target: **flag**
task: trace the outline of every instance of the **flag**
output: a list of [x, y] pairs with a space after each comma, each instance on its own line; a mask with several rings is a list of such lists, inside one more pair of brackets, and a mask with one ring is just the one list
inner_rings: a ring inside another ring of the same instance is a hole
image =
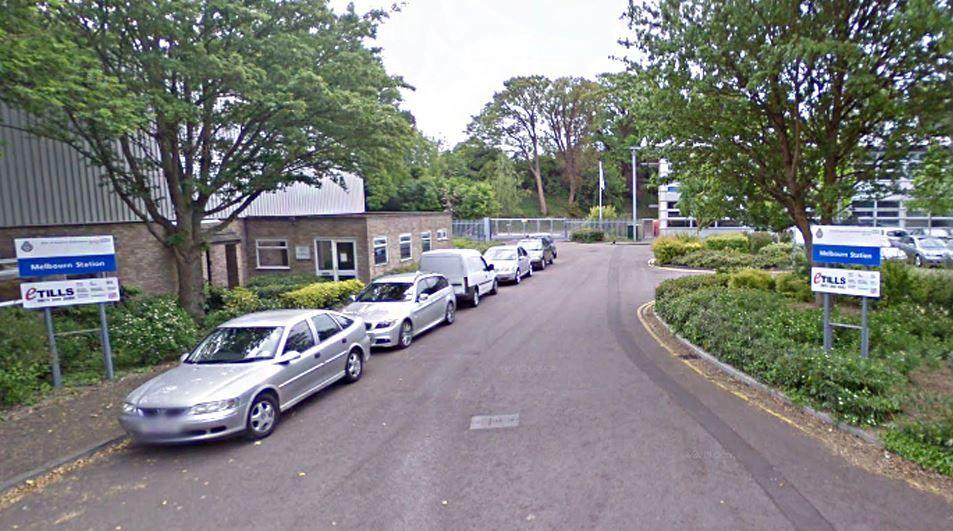
[[604, 192], [605, 188], [605, 181], [604, 177], [602, 161], [600, 159], [599, 164], [599, 190]]

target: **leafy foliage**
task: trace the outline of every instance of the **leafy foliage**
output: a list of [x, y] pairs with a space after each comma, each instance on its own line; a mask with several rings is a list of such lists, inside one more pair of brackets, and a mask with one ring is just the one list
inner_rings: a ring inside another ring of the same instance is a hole
[[605, 232], [601, 230], [593, 228], [583, 228], [573, 232], [570, 236], [570, 239], [575, 242], [586, 243], [601, 242], [605, 240]]
[[465, 249], [473, 249], [478, 250], [481, 254], [491, 247], [504, 244], [504, 242], [492, 240], [490, 241], [483, 241], [471, 240], [467, 238], [454, 238], [452, 241], [454, 248]]
[[48, 385], [45, 379], [49, 372], [49, 357], [45, 339], [45, 332], [38, 314], [17, 308], [2, 308], [0, 312], [0, 384], [0, 405], [5, 406], [26, 402]]
[[174, 298], [166, 296], [154, 296], [137, 298], [124, 304], [113, 316], [110, 329], [117, 367], [126, 368], [155, 365], [160, 362], [173, 359], [193, 347], [198, 331], [192, 318], [179, 306]]
[[773, 234], [769, 232], [757, 231], [747, 233], [748, 245], [748, 251], [752, 253], [758, 253], [763, 248], [775, 242], [775, 239]]
[[651, 246], [656, 260], [660, 264], [670, 264], [676, 258], [702, 249], [703, 245], [698, 238], [688, 237], [681, 235], [657, 237]]
[[703, 240], [705, 249], [718, 250], [733, 250], [739, 252], [747, 252], [749, 248], [748, 238], [743, 233], [730, 233], [726, 234], [717, 234], [709, 236]]
[[316, 283], [300, 289], [283, 294], [281, 298], [283, 303], [290, 307], [299, 308], [332, 308], [345, 302], [350, 296], [358, 293], [365, 285], [359, 280], [354, 279], [344, 281]]
[[[613, 205], [606, 205], [602, 207], [602, 220], [613, 220], [620, 219], [621, 216]], [[587, 216], [587, 219], [592, 220], [600, 220], [600, 210], [598, 206], [591, 207]]]
[[730, 274], [728, 284], [732, 288], [749, 288], [765, 290], [773, 290], [775, 285], [773, 276], [769, 273], [761, 270], [746, 268]]

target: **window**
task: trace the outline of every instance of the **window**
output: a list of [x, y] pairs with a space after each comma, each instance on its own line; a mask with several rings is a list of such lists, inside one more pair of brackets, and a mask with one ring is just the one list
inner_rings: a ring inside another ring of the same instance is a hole
[[432, 247], [432, 234], [429, 230], [420, 234], [422, 245], [422, 251], [425, 252], [430, 251]]
[[339, 324], [340, 324], [342, 329], [345, 329], [351, 326], [354, 322], [354, 320], [339, 314], [332, 315]]
[[315, 346], [314, 338], [307, 321], [301, 321], [292, 327], [285, 344], [283, 352], [298, 351], [296, 352], [303, 353]]
[[399, 243], [400, 261], [406, 261], [412, 259], [412, 234], [403, 234], [399, 236]]
[[340, 327], [336, 321], [328, 315], [324, 314], [320, 314], [312, 317], [312, 322], [317, 332], [319, 341], [323, 342], [336, 334], [340, 331]]
[[448, 233], [446, 229], [438, 229], [436, 232], [436, 236], [438, 241], [445, 240], [449, 239], [448, 238]]
[[472, 271], [482, 271], [487, 270], [487, 265], [482, 257], [473, 256], [467, 258], [468, 264], [468, 268]]
[[374, 263], [376, 265], [384, 265], [388, 263], [387, 242], [387, 237], [385, 236], [374, 237], [373, 243]]
[[442, 276], [439, 277], [436, 277], [435, 285], [432, 292], [436, 293], [450, 286], [446, 278]]
[[256, 240], [256, 256], [258, 269], [289, 269], [289, 263], [288, 244], [287, 240], [269, 239]]

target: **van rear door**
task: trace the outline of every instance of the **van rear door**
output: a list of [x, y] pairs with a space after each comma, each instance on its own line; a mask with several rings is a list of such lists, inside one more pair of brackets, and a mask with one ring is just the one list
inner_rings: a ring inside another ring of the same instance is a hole
[[453, 287], [456, 294], [461, 295], [465, 294], [466, 289], [464, 280], [466, 275], [462, 256], [453, 254], [446, 254], [430, 255], [424, 254], [421, 258], [419, 270], [425, 272], [441, 274], [446, 277], [449, 282]]

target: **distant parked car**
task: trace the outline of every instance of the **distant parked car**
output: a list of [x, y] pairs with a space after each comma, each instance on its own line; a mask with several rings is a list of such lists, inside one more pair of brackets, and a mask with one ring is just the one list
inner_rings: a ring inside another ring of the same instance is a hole
[[942, 227], [937, 227], [933, 228], [918, 228], [910, 230], [910, 235], [915, 236], [928, 236], [948, 241], [953, 240], [953, 229]]
[[906, 252], [908, 256], [912, 258], [917, 267], [936, 265], [941, 265], [948, 261], [953, 260], [953, 254], [945, 242], [937, 238], [921, 236], [906, 236], [901, 238], [898, 246]]
[[516, 245], [524, 248], [528, 253], [532, 262], [533, 266], [543, 271], [548, 264], [552, 264], [556, 258], [556, 252], [555, 245], [550, 237], [532, 237], [519, 240]]
[[910, 236], [910, 234], [907, 230], [903, 229], [893, 228], [880, 228], [881, 235], [882, 234], [888, 238], [892, 245], [896, 246], [900, 243], [902, 239]]
[[443, 275], [418, 272], [385, 276], [374, 281], [365, 287], [342, 312], [363, 319], [373, 346], [395, 346], [406, 348], [410, 346], [414, 337], [442, 323], [451, 324], [455, 321], [456, 301], [452, 287]]
[[463, 299], [469, 301], [472, 306], [479, 306], [481, 296], [488, 294], [496, 294], [498, 290], [498, 285], [493, 266], [487, 263], [478, 251], [471, 249], [445, 249], [424, 252], [421, 256], [419, 270], [423, 272], [437, 273], [443, 275], [450, 283], [458, 300]]
[[532, 262], [527, 251], [523, 248], [517, 245], [493, 246], [485, 251], [483, 256], [487, 263], [493, 266], [498, 281], [509, 281], [519, 284], [524, 276], [532, 276], [533, 272]]
[[905, 261], [908, 259], [907, 254], [904, 250], [892, 244], [890, 240], [887, 236], [883, 236], [880, 244], [881, 250], [881, 259], [891, 261]]
[[361, 378], [370, 353], [369, 339], [362, 321], [334, 312], [323, 310], [275, 310], [249, 314], [229, 321], [217, 327], [192, 351], [182, 356], [180, 365], [153, 378], [130, 393], [122, 405], [119, 423], [136, 440], [166, 443], [205, 440], [243, 433], [255, 440], [271, 435], [279, 420], [280, 414], [312, 394], [340, 380], [351, 383]]

